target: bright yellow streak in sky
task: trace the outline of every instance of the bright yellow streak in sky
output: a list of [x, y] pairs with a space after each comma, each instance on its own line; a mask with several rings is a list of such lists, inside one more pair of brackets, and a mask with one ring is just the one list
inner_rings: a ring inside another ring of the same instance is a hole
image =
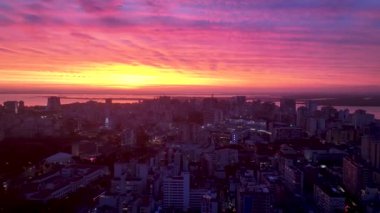
[[[17, 83], [26, 85], [29, 84], [72, 85], [98, 87], [134, 89], [135, 88], [142, 88], [148, 86], [174, 86], [179, 85], [183, 86], [226, 85], [232, 85], [237, 83], [236, 80], [195, 75], [190, 72], [179, 72], [175, 70], [167, 68], [154, 67], [145, 65], [109, 64], [91, 64], [89, 65], [83, 65], [76, 67], [65, 67], [60, 70], [55, 72], [49, 71], [1, 71], [4, 77], [0, 82], [7, 84]], [[22, 77], [18, 73], [22, 73]]]
[[137, 88], [147, 86], [176, 85], [213, 85], [220, 82], [220, 80], [204, 77], [200, 77], [191, 75], [187, 73], [180, 73], [170, 69], [160, 68], [143, 65], [135, 66], [131, 65], [117, 64], [102, 66], [104, 65], [96, 66], [93, 69], [82, 72], [87, 77], [86, 82], [101, 86], [106, 86], [126, 88]]

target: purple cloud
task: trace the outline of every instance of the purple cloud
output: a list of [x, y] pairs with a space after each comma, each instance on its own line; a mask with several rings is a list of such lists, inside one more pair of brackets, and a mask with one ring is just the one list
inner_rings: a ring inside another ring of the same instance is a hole
[[[302, 0], [178, 0], [79, 0], [73, 1], [55, 0], [49, 1], [25, 0], [9, 1], [0, 2], [0, 20], [2, 39], [0, 45], [4, 48], [1, 53], [6, 54], [10, 50], [31, 54], [36, 50], [49, 54], [52, 60], [59, 58], [67, 63], [94, 62], [100, 61], [148, 65], [173, 68], [182, 72], [189, 70], [193, 73], [209, 75], [219, 71], [232, 75], [236, 71], [248, 76], [286, 73], [301, 78], [302, 73], [309, 73], [306, 78], [320, 79], [333, 71], [332, 78], [361, 70], [368, 79], [372, 75], [378, 76], [380, 49], [380, 2], [376, 0]], [[34, 52], [39, 60], [44, 61], [39, 52]], [[3, 8], [14, 8], [12, 12]]]
[[79, 5], [87, 12], [93, 13], [102, 12], [107, 12], [120, 10], [120, 9], [123, 5], [124, 0], [106, 0], [108, 1], [100, 0], [77, 0]]

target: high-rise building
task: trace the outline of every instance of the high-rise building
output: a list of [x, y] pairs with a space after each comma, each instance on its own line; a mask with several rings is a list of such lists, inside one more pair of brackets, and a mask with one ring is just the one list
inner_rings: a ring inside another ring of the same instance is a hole
[[216, 213], [218, 212], [218, 208], [217, 197], [216, 193], [213, 193], [209, 192], [205, 194], [202, 197], [201, 209], [201, 213]]
[[339, 186], [331, 184], [325, 183], [319, 183], [314, 185], [314, 201], [318, 208], [319, 208], [320, 212], [343, 212], [345, 205], [345, 199], [344, 190]]
[[356, 129], [352, 126], [347, 126], [349, 125], [346, 126], [330, 128], [326, 131], [326, 142], [328, 143], [332, 143], [338, 145], [342, 144], [346, 144], [348, 143], [356, 140], [358, 133]]
[[360, 129], [366, 126], [367, 126], [373, 122], [375, 117], [374, 116], [373, 114], [369, 114], [364, 110], [357, 110], [353, 113], [352, 118], [352, 120], [355, 127]]
[[328, 119], [335, 119], [337, 118], [337, 114], [338, 112], [334, 107], [330, 106], [323, 106], [321, 109], [321, 114], [323, 118]]
[[380, 169], [380, 126], [374, 124], [369, 126], [369, 130], [368, 133], [361, 138], [361, 155], [362, 159], [366, 161], [371, 166], [377, 169]]
[[166, 209], [171, 209], [181, 211], [186, 211], [189, 209], [190, 201], [190, 175], [188, 172], [184, 172], [181, 176], [174, 176], [165, 178], [163, 184], [163, 207]]
[[281, 99], [280, 102], [280, 110], [285, 113], [294, 114], [296, 111], [296, 101], [293, 99]]
[[318, 105], [315, 101], [311, 100], [310, 100], [306, 102], [306, 107], [308, 111], [309, 116], [310, 115], [314, 115], [314, 114], [318, 109]]
[[112, 103], [112, 99], [108, 98], [106, 99], [105, 100], [105, 121], [104, 126], [109, 129], [110, 127], [111, 129], [111, 111]]
[[249, 184], [245, 186], [240, 186], [237, 197], [237, 208], [238, 212], [245, 213], [268, 213], [272, 212], [272, 196], [268, 187], [264, 185], [249, 185]]
[[24, 101], [19, 101], [18, 107], [18, 111], [20, 112], [24, 111], [25, 105]]
[[191, 210], [196, 211], [200, 211], [202, 207], [203, 198], [206, 193], [208, 192], [207, 189], [203, 188], [192, 188], [190, 191], [190, 202], [189, 206]]
[[344, 109], [346, 110], [339, 110], [338, 113], [338, 119], [341, 121], [345, 122], [349, 121], [350, 117], [350, 113], [348, 109]]
[[293, 99], [281, 99], [280, 102], [280, 112], [279, 117], [280, 115], [280, 121], [292, 126], [296, 125], [296, 101]]
[[48, 97], [47, 104], [47, 111], [51, 111], [49, 112], [55, 111], [59, 111], [61, 106], [60, 97], [54, 96], [50, 97]]
[[19, 102], [17, 101], [8, 101], [4, 102], [4, 110], [7, 112], [17, 114], [19, 110]]
[[301, 194], [303, 193], [304, 183], [304, 173], [298, 168], [292, 165], [285, 165], [284, 170], [284, 178], [286, 182], [289, 189], [293, 192]]
[[308, 112], [307, 108], [303, 106], [302, 106], [297, 109], [297, 120], [296, 124], [298, 128], [299, 127], [305, 129], [307, 124]]
[[134, 130], [132, 129], [126, 129], [122, 132], [122, 136], [121, 145], [124, 146], [132, 146], [136, 145], [136, 134]]
[[244, 105], [246, 102], [246, 96], [235, 96], [234, 99], [236, 104], [239, 105]]
[[361, 190], [365, 188], [369, 181], [369, 169], [365, 167], [362, 163], [347, 156], [343, 160], [343, 184], [346, 189], [346, 191], [352, 195], [359, 195], [361, 191]]
[[179, 175], [182, 171], [183, 167], [182, 160], [183, 156], [181, 152], [180, 151], [176, 151], [174, 154], [174, 173], [175, 175]]
[[364, 160], [369, 163], [369, 165], [377, 169], [380, 169], [380, 139], [370, 135], [365, 135], [367, 136], [362, 136], [361, 141], [361, 155]]
[[312, 115], [312, 117], [308, 117], [306, 127], [307, 132], [312, 136], [322, 133], [326, 128], [326, 122], [324, 118], [313, 117]]

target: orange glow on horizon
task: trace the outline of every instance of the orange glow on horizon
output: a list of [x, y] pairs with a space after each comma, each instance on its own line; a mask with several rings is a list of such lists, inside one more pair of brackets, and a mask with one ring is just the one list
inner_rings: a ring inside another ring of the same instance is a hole
[[[227, 91], [232, 88], [237, 89], [265, 89], [286, 88], [290, 89], [316, 86], [317, 87], [325, 85], [323, 81], [319, 81], [305, 78], [301, 75], [290, 75], [278, 73], [274, 74], [270, 72], [262, 72], [253, 76], [252, 74], [241, 71], [229, 71], [223, 70], [219, 71], [214, 74], [210, 71], [201, 72], [204, 74], [197, 74], [191, 70], [179, 70], [171, 68], [156, 67], [147, 65], [133, 65], [118, 63], [109, 63], [105, 64], [95, 63], [90, 64], [81, 64], [61, 66], [54, 71], [46, 70], [37, 71], [35, 70], [19, 70], [21, 67], [14, 67], [9, 71], [0, 69], [2, 75], [7, 77], [0, 79], [0, 85], [9, 88], [16, 88], [15, 85], [23, 85], [16, 87], [27, 89], [31, 88], [38, 89], [65, 89], [69, 88], [73, 90], [89, 89], [140, 90], [145, 90], [170, 87], [172, 88], [186, 88], [190, 91], [199, 88], [207, 89], [214, 88], [221, 90]], [[207, 75], [203, 73], [212, 73]]]
[[65, 85], [69, 85], [80, 88], [90, 87], [101, 88], [128, 89], [136, 89], [155, 86], [209, 86], [218, 85], [233, 86], [243, 81], [242, 80], [219, 77], [208, 77], [195, 75], [190, 72], [180, 72], [167, 68], [162, 68], [143, 65], [109, 64], [92, 64], [88, 65], [83, 65], [75, 67], [67, 67], [55, 72], [49, 71], [21, 71], [22, 79], [17, 73], [17, 71], [2, 71], [2, 75], [7, 75], [7, 77], [0, 80], [1, 85], [10, 85], [23, 84], [23, 86], [34, 86], [39, 84], [48, 85], [56, 85], [60, 86]]

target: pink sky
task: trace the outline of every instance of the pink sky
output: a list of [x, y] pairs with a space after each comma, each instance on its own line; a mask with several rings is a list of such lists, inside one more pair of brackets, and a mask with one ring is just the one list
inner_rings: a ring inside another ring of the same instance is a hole
[[334, 89], [343, 91], [354, 90], [379, 90], [380, 78], [380, 2], [376, 0], [348, 1], [330, 0], [281, 1], [267, 0], [252, 1], [244, 0], [182, 0], [178, 1], [162, 0], [78, 0], [74, 1], [56, 0], [6, 0], [0, 2], [0, 90], [97, 90], [151, 90], [218, 91], [293, 90], [305, 91]]

